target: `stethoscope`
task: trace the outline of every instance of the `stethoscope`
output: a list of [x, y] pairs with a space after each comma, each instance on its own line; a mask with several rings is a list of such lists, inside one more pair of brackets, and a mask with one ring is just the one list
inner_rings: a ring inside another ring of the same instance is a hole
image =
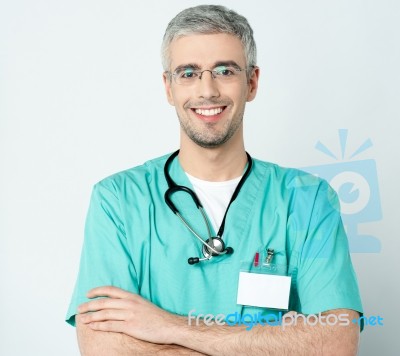
[[[165, 178], [168, 184], [168, 188], [165, 193], [164, 197], [166, 203], [173, 213], [179, 217], [182, 222], [195, 237], [201, 242], [203, 246], [202, 248], [203, 258], [197, 257], [190, 257], [187, 262], [191, 265], [198, 263], [202, 261], [209, 260], [214, 256], [226, 255], [233, 254], [234, 251], [232, 247], [226, 247], [222, 237], [224, 230], [226, 216], [231, 205], [238, 195], [251, 170], [253, 162], [251, 156], [246, 152], [248, 163], [247, 168], [244, 174], [238, 184], [227, 207], [220, 227], [217, 236], [213, 237], [211, 233], [211, 228], [203, 207], [196, 193], [191, 189], [185, 186], [177, 185], [170, 176], [169, 171], [170, 166], [175, 157], [179, 154], [179, 150], [176, 150], [167, 160], [164, 167], [164, 172]], [[205, 240], [197, 233], [180, 213], [171, 199], [171, 195], [179, 191], [187, 192], [191, 197], [202, 216], [207, 228], [209, 238]]]

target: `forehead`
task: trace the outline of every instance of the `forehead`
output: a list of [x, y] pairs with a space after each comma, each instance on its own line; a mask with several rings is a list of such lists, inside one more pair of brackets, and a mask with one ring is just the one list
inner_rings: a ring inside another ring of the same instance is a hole
[[246, 65], [245, 60], [245, 56], [243, 46], [240, 40], [231, 34], [196, 34], [180, 37], [176, 39], [170, 44], [169, 51], [171, 62], [171, 68], [172, 70], [178, 66], [186, 64], [197, 64], [199, 67], [204, 68], [211, 66], [217, 62], [234, 61], [239, 65], [243, 67]]

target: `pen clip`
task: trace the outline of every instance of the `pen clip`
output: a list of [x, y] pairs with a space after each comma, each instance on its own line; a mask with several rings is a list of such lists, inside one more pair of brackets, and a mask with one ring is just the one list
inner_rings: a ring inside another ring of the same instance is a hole
[[274, 249], [272, 249], [268, 248], [267, 251], [267, 255], [265, 260], [265, 264], [268, 265], [270, 265], [272, 261], [274, 254]]

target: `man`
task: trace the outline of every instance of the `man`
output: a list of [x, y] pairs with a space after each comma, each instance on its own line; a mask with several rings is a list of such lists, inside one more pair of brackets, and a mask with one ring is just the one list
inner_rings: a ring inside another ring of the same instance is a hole
[[[76, 322], [79, 343], [82, 355], [146, 355], [156, 353], [168, 355], [194, 355], [199, 354], [222, 355], [353, 355], [357, 353], [359, 327], [350, 321], [357, 318], [362, 311], [356, 280], [349, 256], [347, 240], [342, 225], [336, 196], [326, 182], [299, 171], [252, 159], [245, 151], [243, 139], [243, 119], [245, 104], [255, 98], [260, 72], [256, 64], [256, 49], [252, 31], [245, 18], [223, 7], [210, 5], [185, 9], [171, 21], [164, 36], [163, 47], [164, 83], [168, 102], [175, 107], [181, 125], [179, 153], [152, 160], [141, 166], [110, 176], [95, 186], [88, 214], [79, 276], [67, 318], [72, 325]], [[259, 284], [268, 285], [279, 279], [283, 284], [288, 282], [291, 290], [276, 286], [280, 308], [271, 302], [269, 293], [259, 294]], [[250, 329], [244, 325], [234, 325], [222, 316], [260, 315], [260, 321]], [[307, 322], [298, 322], [283, 328], [281, 316], [290, 311], [283, 320], [294, 320], [294, 316], [308, 316]], [[246, 302], [255, 296], [261, 300], [261, 304]], [[239, 286], [254, 277], [260, 282]], [[267, 321], [279, 317], [281, 322], [274, 325]], [[238, 300], [239, 294], [245, 295], [244, 301]], [[290, 304], [285, 306], [286, 294]]]

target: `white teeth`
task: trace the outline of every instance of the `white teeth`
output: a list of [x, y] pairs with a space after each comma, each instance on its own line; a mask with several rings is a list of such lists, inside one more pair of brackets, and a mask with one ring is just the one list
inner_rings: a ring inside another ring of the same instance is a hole
[[220, 106], [219, 108], [209, 109], [204, 109], [206, 110], [200, 109], [195, 109], [195, 112], [198, 114], [205, 116], [211, 116], [216, 115], [222, 112], [223, 110]]

